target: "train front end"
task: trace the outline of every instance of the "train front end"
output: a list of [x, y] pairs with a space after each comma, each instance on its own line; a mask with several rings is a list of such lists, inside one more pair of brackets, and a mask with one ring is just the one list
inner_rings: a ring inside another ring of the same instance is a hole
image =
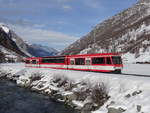
[[114, 56], [110, 57], [112, 58], [112, 62], [114, 70], [113, 72], [116, 73], [121, 73], [122, 69], [123, 69], [123, 65], [121, 56], [119, 55]]

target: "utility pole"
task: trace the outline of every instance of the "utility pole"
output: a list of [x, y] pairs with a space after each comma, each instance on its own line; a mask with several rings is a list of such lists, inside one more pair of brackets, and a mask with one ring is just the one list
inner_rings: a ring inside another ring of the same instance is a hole
[[96, 27], [92, 27], [93, 29], [93, 48], [95, 48], [96, 42]]

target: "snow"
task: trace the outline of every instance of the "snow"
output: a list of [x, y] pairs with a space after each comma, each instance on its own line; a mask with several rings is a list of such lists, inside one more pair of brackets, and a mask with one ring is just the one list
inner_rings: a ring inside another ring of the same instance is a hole
[[[140, 50], [137, 58], [136, 59], [136, 55], [132, 53], [128, 52], [128, 53], [122, 55], [123, 61], [123, 62], [127, 63], [131, 63], [142, 62], [150, 62], [150, 47], [147, 47], [147, 49], [145, 51], [144, 48], [140, 48]], [[144, 50], [144, 51], [143, 52], [143, 50]]]
[[123, 62], [130, 63], [135, 63], [135, 58], [134, 54], [132, 54], [128, 52], [129, 53], [127, 53], [123, 55], [122, 56]]
[[9, 29], [7, 26], [1, 23], [0, 22], [0, 27], [7, 33], [9, 33], [10, 30]]
[[23, 40], [18, 37], [12, 37], [12, 39], [16, 44], [21, 51], [27, 55], [31, 57], [32, 55], [28, 52], [27, 52], [26, 48], [26, 44]]
[[124, 64], [124, 68], [122, 72], [124, 73], [131, 74], [143, 75], [147, 75], [150, 76], [150, 65], [148, 64], [132, 64], [128, 63], [130, 64]]
[[86, 53], [92, 49], [93, 48], [88, 47], [90, 48], [83, 49], [82, 52], [81, 50], [79, 54], [88, 54]]
[[[102, 82], [107, 86], [110, 98], [102, 107], [95, 111], [92, 112], [94, 113], [107, 113], [108, 111], [107, 107], [112, 107], [117, 109], [121, 107], [122, 109], [127, 110], [123, 113], [137, 113], [137, 106], [140, 105], [141, 107], [141, 112], [139, 113], [149, 113], [150, 107], [150, 81], [150, 77], [148, 77], [130, 76], [133, 74], [150, 76], [150, 68], [149, 70], [150, 65], [146, 64], [125, 64], [124, 66], [123, 73], [128, 74], [128, 75], [111, 74], [103, 73], [87, 72], [68, 70], [48, 69], [43, 68], [37, 69], [39, 68], [30, 68], [24, 67], [24, 64], [1, 64], [0, 67], [2, 70], [10, 73], [15, 74], [20, 76], [18, 80], [17, 81], [18, 84], [22, 82], [21, 79], [25, 79], [23, 78], [29, 79], [33, 72], [38, 72], [42, 73], [43, 78], [39, 81], [35, 81], [34, 84], [37, 89], [36, 84], [40, 84], [43, 83], [44, 87], [45, 88], [52, 87], [48, 85], [53, 77], [53, 76], [57, 75], [66, 76], [76, 82], [81, 81], [81, 80], [88, 81], [93, 84], [100, 83]], [[85, 103], [74, 100], [72, 102], [80, 107], [84, 105], [83, 104]], [[65, 92], [67, 93], [62, 92], [64, 95], [69, 94], [71, 94], [71, 92]], [[58, 88], [54, 87], [52, 88], [55, 90], [59, 90]], [[49, 89], [45, 89], [48, 91], [49, 93]]]
[[0, 51], [5, 54], [6, 59], [5, 57], [6, 61], [8, 58], [14, 59], [12, 60], [17, 61], [17, 58], [19, 55], [13, 51], [6, 48], [0, 45]]
[[73, 102], [74, 104], [80, 106], [78, 107], [83, 107], [84, 106], [83, 102], [76, 101], [74, 100]]

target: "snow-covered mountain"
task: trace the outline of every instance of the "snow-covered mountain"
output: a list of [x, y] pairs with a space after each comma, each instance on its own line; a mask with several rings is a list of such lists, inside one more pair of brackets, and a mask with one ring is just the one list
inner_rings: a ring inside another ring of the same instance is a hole
[[56, 55], [57, 53], [58, 52], [54, 49], [44, 46], [37, 45], [33, 44], [34, 45], [30, 44], [29, 44], [23, 40], [7, 26], [1, 23], [0, 24], [0, 53], [4, 55], [1, 56], [8, 56], [4, 58], [10, 59], [15, 58], [15, 60], [21, 57], [21, 58], [25, 57], [38, 56], [36, 57], [41, 56], [47, 56]]
[[124, 57], [130, 62], [150, 62], [150, 0], [139, 0], [133, 7], [129, 8], [114, 16], [104, 21], [96, 26], [95, 27], [91, 32], [81, 38], [61, 52], [61, 54], [82, 54], [91, 53], [112, 52], [119, 52], [123, 53], [123, 57]]
[[20, 41], [19, 40], [22, 41], [23, 42], [18, 36], [5, 25], [1, 23], [0, 26], [0, 51], [1, 57], [0, 55], [1, 59], [0, 57], [1, 61], [0, 62], [7, 61], [11, 62], [10, 61], [14, 62], [12, 61], [17, 61], [17, 59], [22, 59], [23, 57], [32, 56], [26, 52], [24, 52], [23, 48], [22, 48], [18, 45], [19, 43], [16, 42], [18, 40], [18, 42]]
[[58, 51], [55, 49], [47, 46], [43, 46], [38, 44], [32, 44], [31, 46], [30, 44], [30, 49], [28, 51], [29, 53], [37, 57], [40, 56], [54, 56], [58, 54]]

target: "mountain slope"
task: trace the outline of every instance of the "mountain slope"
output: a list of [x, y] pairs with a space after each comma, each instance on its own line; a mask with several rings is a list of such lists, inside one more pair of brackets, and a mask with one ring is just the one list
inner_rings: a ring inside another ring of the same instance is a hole
[[[130, 8], [110, 18], [99, 24], [89, 33], [85, 36], [78, 40], [74, 43], [61, 52], [61, 54], [79, 54], [92, 53], [111, 52], [119, 52], [124, 53], [125, 57], [129, 57], [129, 55], [132, 55], [133, 59], [135, 59], [141, 61], [140, 59], [143, 59], [140, 57], [145, 55], [144, 59], [150, 52], [150, 0], [140, 0], [140, 1]], [[150, 61], [150, 58], [146, 58], [145, 61]]]
[[3, 29], [4, 28], [0, 28], [0, 45], [1, 45], [6, 48], [9, 49], [10, 49], [21, 55], [25, 56], [25, 54], [21, 51], [20, 50], [17, 45], [14, 41], [10, 39], [10, 30], [7, 34]]
[[1, 53], [3, 57], [6, 56], [5, 58], [0, 58], [1, 59], [14, 59], [16, 62], [16, 59], [25, 57], [38, 56], [36, 57], [43, 56], [47, 56], [56, 55], [57, 53], [57, 51], [56, 50], [45, 46], [45, 47], [38, 45], [31, 45], [27, 43], [23, 40], [15, 33], [5, 25], [4, 24], [0, 24], [0, 53]]

